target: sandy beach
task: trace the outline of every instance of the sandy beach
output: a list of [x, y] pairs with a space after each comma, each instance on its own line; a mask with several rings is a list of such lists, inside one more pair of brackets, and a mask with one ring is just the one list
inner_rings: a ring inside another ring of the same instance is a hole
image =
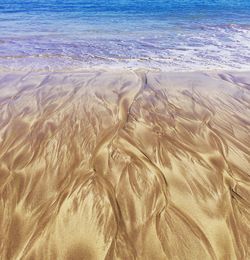
[[0, 259], [46, 260], [65, 259], [69, 260], [87, 259], [246, 259], [250, 258], [250, 91], [250, 74], [246, 72], [163, 72], [136, 70], [107, 71], [103, 70], [88, 70], [81, 72], [28, 72], [0, 72]]

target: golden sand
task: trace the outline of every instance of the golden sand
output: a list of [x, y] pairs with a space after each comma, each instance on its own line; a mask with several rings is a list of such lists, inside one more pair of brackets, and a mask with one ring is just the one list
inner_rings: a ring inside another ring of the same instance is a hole
[[146, 260], [167, 259], [193, 260], [218, 259], [250, 259], [250, 73], [213, 72], [173, 73], [138, 71], [100, 71], [58, 73], [40, 72], [0, 74], [0, 260], [27, 260], [136, 259]]

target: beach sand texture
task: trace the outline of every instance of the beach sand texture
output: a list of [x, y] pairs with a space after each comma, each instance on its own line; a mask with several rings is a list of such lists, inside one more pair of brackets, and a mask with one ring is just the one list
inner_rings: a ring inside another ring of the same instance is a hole
[[250, 259], [250, 74], [245, 72], [164, 72], [136, 70], [107, 71], [103, 70], [88, 70], [80, 72], [31, 72], [26, 74], [19, 72], [0, 73], [0, 259], [29, 260], [120, 259], [124, 260], [141, 259]]

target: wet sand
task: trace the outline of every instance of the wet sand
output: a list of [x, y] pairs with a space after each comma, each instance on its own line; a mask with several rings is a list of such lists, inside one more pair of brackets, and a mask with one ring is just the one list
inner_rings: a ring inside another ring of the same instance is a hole
[[46, 260], [139, 259], [250, 259], [250, 74], [246, 72], [188, 72], [112, 71], [59, 72], [0, 73], [0, 259]]

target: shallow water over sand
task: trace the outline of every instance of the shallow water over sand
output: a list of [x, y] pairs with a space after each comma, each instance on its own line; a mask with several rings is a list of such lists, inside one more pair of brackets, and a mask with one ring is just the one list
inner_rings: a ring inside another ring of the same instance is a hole
[[249, 175], [250, 161], [250, 79], [248, 73], [211, 72], [207, 73], [162, 73], [142, 71], [98, 71], [72, 73], [31, 72], [26, 74], [19, 72], [0, 73], [0, 259], [41, 259], [46, 260], [69, 259], [250, 259], [250, 222], [250, 179]]
[[0, 4], [0, 69], [25, 70], [68, 70], [95, 67], [121, 67], [158, 68], [169, 71], [218, 69], [235, 70], [250, 70], [250, 2], [246, 0], [213, 0], [200, 1], [196, 0], [174, 0], [170, 1], [158, 0], [125, 0], [121, 1], [81, 0], [66, 0], [58, 1], [36, 0], [32, 1], [2, 0]]

